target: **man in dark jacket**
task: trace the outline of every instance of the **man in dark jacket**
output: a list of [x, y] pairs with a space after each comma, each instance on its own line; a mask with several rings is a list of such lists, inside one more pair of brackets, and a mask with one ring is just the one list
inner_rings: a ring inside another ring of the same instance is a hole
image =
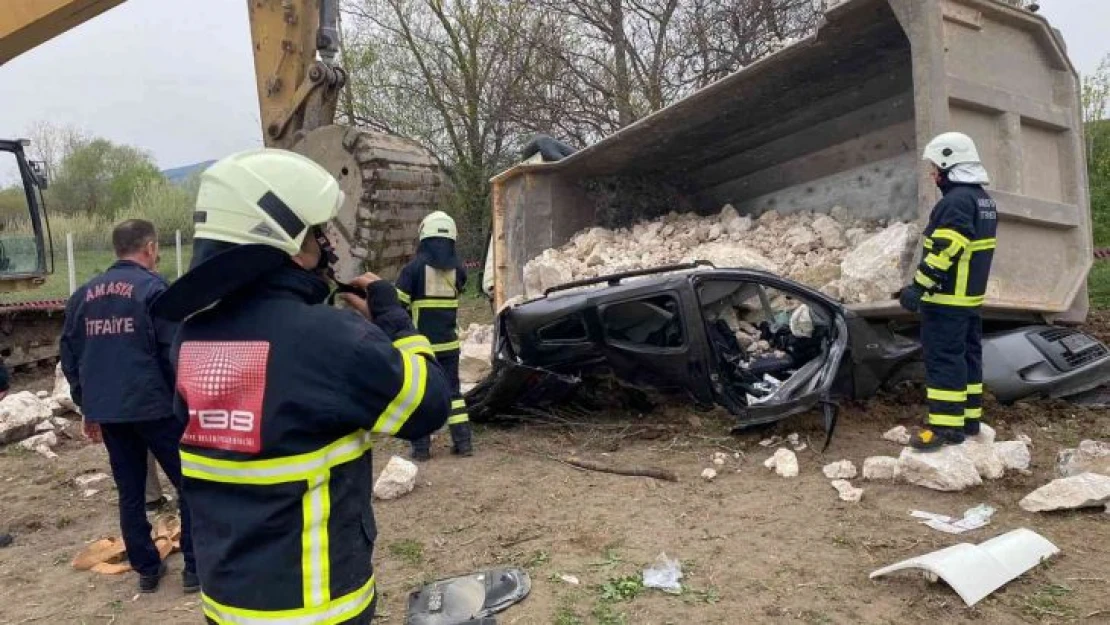
[[990, 181], [972, 139], [961, 133], [949, 132], [938, 136], [925, 147], [924, 157], [930, 164], [932, 178], [944, 195], [933, 210], [924, 232], [922, 258], [912, 284], [904, 289], [900, 299], [906, 309], [921, 314], [921, 335], [926, 371], [928, 414], [926, 427], [913, 436], [911, 445], [920, 450], [935, 450], [945, 445], [962, 443], [966, 436], [979, 434], [982, 412], [982, 320], [980, 310], [984, 300], [996, 243], [997, 205], [984, 188]]
[[[402, 269], [396, 283], [399, 298], [411, 314], [413, 323], [421, 334], [427, 337], [438, 362], [443, 369], [452, 390], [452, 411], [448, 421], [452, 442], [452, 454], [470, 456], [474, 453], [467, 407], [462, 395], [459, 377], [460, 345], [457, 331], [459, 298], [467, 282], [467, 273], [456, 255], [455, 246], [457, 230], [454, 220], [445, 213], [436, 210], [422, 220], [419, 231], [419, 242], [415, 258]], [[424, 461], [430, 459], [430, 436], [413, 441], [412, 459]]]
[[[167, 288], [167, 282], [155, 272], [159, 251], [154, 225], [144, 220], [126, 220], [115, 227], [111, 237], [118, 260], [109, 269], [78, 289], [68, 300], [61, 344], [61, 363], [75, 403], [81, 408], [87, 436], [104, 442], [119, 495], [120, 525], [130, 564], [139, 575], [140, 592], [154, 592], [166, 570], [151, 537], [151, 527], [145, 515], [145, 485], [147, 481], [147, 454], [152, 453], [175, 487], [181, 489], [181, 469], [177, 446], [185, 424], [173, 414], [173, 370], [169, 353], [177, 326], [150, 317], [150, 303]], [[197, 591], [188, 508], [179, 495], [182, 526], [181, 546], [184, 556], [183, 584], [187, 592]]]
[[328, 306], [331, 248], [323, 228], [337, 213], [344, 199], [335, 178], [313, 160], [286, 150], [260, 149], [232, 155], [211, 166], [202, 175], [194, 219], [197, 224], [193, 266], [155, 303], [155, 314], [182, 323], [174, 350], [177, 367], [178, 416], [189, 421], [181, 442], [184, 491], [192, 512], [203, 610], [209, 622], [224, 624], [265, 623], [370, 623], [377, 597], [371, 559], [376, 533], [370, 498], [372, 432], [413, 440], [439, 428], [448, 416], [450, 391], [425, 337], [416, 334], [391, 285], [368, 273], [345, 286], [347, 291], [364, 290], [366, 298], [344, 295], [356, 312]]

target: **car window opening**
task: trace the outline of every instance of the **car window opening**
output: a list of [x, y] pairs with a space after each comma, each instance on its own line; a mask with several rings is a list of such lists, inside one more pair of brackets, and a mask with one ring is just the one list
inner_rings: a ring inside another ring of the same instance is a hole
[[829, 352], [832, 319], [823, 307], [805, 302], [791, 294], [753, 282], [723, 281], [704, 282], [698, 290], [710, 342], [723, 379], [723, 390], [736, 401], [748, 406], [777, 403], [799, 397], [816, 389], [819, 373]]

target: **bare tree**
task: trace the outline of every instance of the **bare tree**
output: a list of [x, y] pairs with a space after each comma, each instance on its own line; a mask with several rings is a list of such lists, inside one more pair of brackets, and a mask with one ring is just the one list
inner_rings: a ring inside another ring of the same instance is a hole
[[44, 120], [40, 120], [33, 123], [26, 134], [31, 143], [28, 149], [31, 158], [45, 162], [49, 175], [55, 175], [61, 163], [69, 154], [86, 142], [86, 138], [83, 132], [74, 126], [58, 124]]

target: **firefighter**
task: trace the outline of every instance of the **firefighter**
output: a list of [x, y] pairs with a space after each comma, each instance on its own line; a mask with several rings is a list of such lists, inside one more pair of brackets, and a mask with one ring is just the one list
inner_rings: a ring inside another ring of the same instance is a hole
[[[174, 377], [170, 353], [176, 326], [150, 317], [150, 305], [167, 287], [166, 281], [156, 273], [159, 250], [156, 228], [150, 221], [124, 220], [113, 229], [112, 242], [118, 261], [75, 291], [67, 303], [64, 328], [60, 341], [61, 368], [69, 383], [74, 402], [82, 409], [85, 433], [91, 440], [104, 442], [118, 494], [119, 521], [130, 564], [139, 575], [139, 592], [155, 592], [167, 570], [151, 537], [151, 526], [145, 514], [144, 486], [152, 474], [148, 458], [153, 455], [176, 489], [181, 487], [181, 470], [177, 444], [186, 423], [174, 416]], [[183, 528], [181, 542], [185, 563], [181, 578], [185, 591], [194, 593], [198, 588], [191, 545], [189, 515], [186, 499], [178, 497]]]
[[[448, 421], [452, 442], [452, 454], [471, 457], [473, 451], [471, 431], [466, 404], [461, 394], [459, 376], [460, 345], [457, 329], [459, 296], [465, 287], [467, 275], [455, 252], [457, 233], [456, 222], [444, 212], [436, 211], [422, 219], [419, 230], [419, 242], [415, 258], [401, 270], [396, 286], [401, 303], [410, 311], [413, 321], [419, 332], [428, 338], [452, 389], [452, 410]], [[421, 461], [430, 459], [430, 435], [412, 442], [412, 458]]]
[[912, 282], [900, 295], [902, 306], [911, 312], [920, 312], [922, 341], [926, 371], [928, 414], [926, 426], [913, 436], [911, 445], [918, 450], [935, 450], [945, 445], [962, 443], [966, 436], [979, 434], [982, 412], [982, 321], [980, 309], [983, 303], [996, 242], [997, 205], [983, 187], [990, 182], [971, 137], [960, 133], [948, 132], [938, 136], [925, 147], [924, 158], [929, 164], [930, 176], [944, 195], [933, 209], [924, 233], [922, 258]]
[[177, 411], [188, 423], [180, 442], [185, 494], [191, 505], [203, 610], [210, 623], [243, 625], [281, 623], [370, 623], [377, 600], [371, 558], [377, 531], [371, 507], [371, 433], [384, 433], [413, 441], [439, 428], [447, 420], [451, 392], [426, 338], [416, 333], [391, 284], [367, 273], [353, 281], [346, 290], [365, 290], [365, 297], [343, 294], [353, 311], [327, 306], [334, 254], [322, 226], [336, 216], [344, 197], [335, 179], [313, 160], [285, 150], [255, 149], [226, 157], [202, 173], [194, 220], [196, 225], [193, 266], [154, 305], [155, 314], [171, 320], [183, 319], [174, 347], [178, 394]]

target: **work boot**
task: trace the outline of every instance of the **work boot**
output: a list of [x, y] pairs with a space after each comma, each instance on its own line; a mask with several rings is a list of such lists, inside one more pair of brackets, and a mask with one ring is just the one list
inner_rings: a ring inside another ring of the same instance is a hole
[[198, 592], [200, 589], [200, 581], [195, 571], [189, 571], [187, 570], [182, 572], [182, 589], [185, 594], [192, 594]]
[[910, 442], [911, 447], [920, 451], [935, 451], [946, 445], [959, 444], [965, 442], [965, 436], [961, 427], [953, 427], [929, 425], [915, 433]]
[[465, 457], [469, 457], [473, 455], [473, 449], [470, 423], [453, 424], [449, 425], [450, 432], [452, 440], [452, 454]]
[[966, 436], [977, 436], [980, 432], [980, 424], [981, 422], [979, 418], [966, 418], [963, 427], [963, 434]]
[[156, 591], [162, 578], [167, 572], [167, 567], [165, 563], [161, 562], [156, 573], [148, 575], [140, 575], [139, 582], [139, 593], [152, 593]]
[[430, 435], [411, 442], [412, 446], [411, 459], [418, 462], [423, 462], [431, 459], [430, 449], [431, 443]]

